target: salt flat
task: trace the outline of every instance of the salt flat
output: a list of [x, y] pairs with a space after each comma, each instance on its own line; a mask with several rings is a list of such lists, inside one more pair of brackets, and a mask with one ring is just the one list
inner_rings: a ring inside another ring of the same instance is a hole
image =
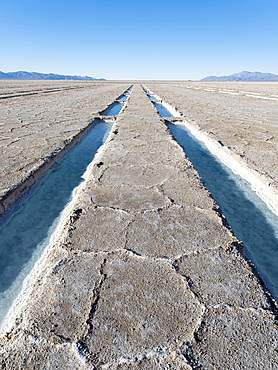
[[[278, 367], [277, 344], [277, 305], [260, 279], [255, 267], [244, 257], [242, 245], [233, 234], [220, 210], [189, 160], [172, 136], [138, 83], [134, 88], [126, 107], [116, 122], [102, 151], [94, 162], [90, 172], [75, 198], [65, 219], [61, 236], [49, 249], [21, 306], [9, 320], [6, 332], [1, 336], [1, 368], [118, 369], [189, 369], [274, 368]], [[65, 135], [64, 117], [68, 119], [78, 106], [82, 107], [71, 124], [76, 128], [81, 113], [88, 114], [88, 102], [96, 109], [104, 106], [103, 99], [108, 99], [129, 84], [99, 85], [99, 92], [83, 101], [85, 91], [74, 93], [80, 99], [74, 108], [60, 109], [56, 124], [61, 127], [58, 134]], [[160, 95], [164, 94], [167, 101], [174, 98], [165, 92], [172, 89], [175, 94], [176, 105], [182, 109], [190, 94], [170, 84], [154, 84], [144, 83]], [[212, 113], [215, 108], [208, 108], [209, 92], [199, 93], [193, 100], [204, 96], [204, 105]], [[222, 133], [218, 119], [211, 129]], [[52, 145], [60, 143], [57, 130]], [[190, 108], [196, 120], [194, 103]], [[206, 122], [201, 109], [200, 122]], [[63, 92], [73, 98], [73, 92]], [[217, 111], [221, 117], [226, 113]], [[51, 107], [50, 114], [55, 114]]]
[[[4, 211], [15, 200], [22, 190], [34, 182], [34, 178], [40, 176], [49, 168], [48, 164], [53, 164], [53, 157], [70, 144], [74, 138], [87, 126], [91, 118], [110, 104], [130, 85], [126, 83], [106, 83], [71, 81], [66, 82], [32, 81], [2, 81], [0, 83], [0, 163], [1, 167], [0, 184], [0, 212]], [[9, 98], [1, 99], [1, 98], [9, 94]], [[13, 96], [12, 92], [16, 92], [16, 97]], [[23, 183], [28, 179], [27, 185]], [[42, 169], [39, 175], [38, 169]]]
[[238, 159], [243, 161], [247, 167], [256, 171], [264, 177], [266, 182], [278, 195], [278, 103], [277, 99], [278, 91], [278, 83], [256, 82], [182, 82], [152, 83], [148, 82], [146, 86], [163, 99], [177, 108], [187, 120], [194, 124], [204, 132], [208, 133], [212, 140], [218, 141]]

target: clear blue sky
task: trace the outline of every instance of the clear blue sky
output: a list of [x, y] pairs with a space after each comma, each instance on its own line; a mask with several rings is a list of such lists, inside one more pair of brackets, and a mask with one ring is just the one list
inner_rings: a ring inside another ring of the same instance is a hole
[[0, 70], [5, 72], [20, 70], [85, 75], [110, 79], [200, 79], [208, 75], [219, 75], [230, 74], [244, 70], [278, 73], [278, 0], [162, 0], [114, 1], [100, 0], [0, 0], [0, 48], [1, 52]]

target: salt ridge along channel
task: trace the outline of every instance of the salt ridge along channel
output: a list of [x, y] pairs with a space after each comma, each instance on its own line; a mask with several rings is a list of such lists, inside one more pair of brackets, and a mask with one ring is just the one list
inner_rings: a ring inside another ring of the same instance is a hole
[[122, 111], [124, 109], [127, 102], [129, 98], [129, 96], [131, 92], [131, 88], [130, 88], [123, 94], [113, 103], [106, 109], [102, 112], [103, 116], [109, 117], [114, 116], [118, 116]]
[[24, 198], [10, 217], [10, 218], [3, 223], [0, 229], [0, 250], [1, 254], [0, 267], [0, 323], [2, 323], [15, 298], [17, 297], [22, 288], [23, 281], [30, 272], [50, 241], [51, 236], [58, 224], [59, 219], [63, 210], [71, 200], [74, 191], [84, 180], [84, 174], [86, 169], [93, 160], [100, 147], [104, 144], [114, 123], [110, 121], [97, 120], [89, 131], [59, 163], [43, 177], [33, 189], [28, 196]]
[[[250, 183], [235, 173], [208, 150], [204, 143], [196, 139], [181, 122], [169, 122], [165, 122], [171, 131], [174, 137], [199, 173], [207, 187], [220, 207], [238, 239], [243, 241], [247, 255], [255, 264], [272, 294], [278, 301], [278, 218], [252, 188]], [[158, 111], [161, 117], [173, 117], [174, 109], [168, 110], [166, 106], [161, 101], [158, 105], [155, 101], [160, 99], [146, 89], [144, 89]]]

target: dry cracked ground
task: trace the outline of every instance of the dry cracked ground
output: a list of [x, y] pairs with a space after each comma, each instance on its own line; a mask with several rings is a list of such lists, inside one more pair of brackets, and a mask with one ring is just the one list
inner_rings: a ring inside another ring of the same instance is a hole
[[126, 83], [104, 83], [96, 82], [92, 83], [68, 82], [58, 82], [54, 83], [40, 82], [17, 81], [17, 85], [14, 81], [5, 84], [1, 82], [0, 87], [0, 141], [1, 175], [0, 198], [0, 212], [6, 209], [14, 200], [19, 186], [28, 187], [35, 177], [41, 177], [40, 168], [47, 169], [47, 164], [52, 165], [51, 160], [56, 157], [66, 147], [88, 126], [88, 121], [97, 115], [99, 111], [103, 110], [125, 91], [131, 85]]
[[157, 94], [164, 100], [176, 107], [186, 120], [200, 128], [216, 141], [218, 141], [232, 153], [244, 161], [249, 168], [255, 170], [261, 175], [265, 176], [270, 186], [278, 193], [278, 85], [275, 81], [271, 83], [241, 82], [177, 82], [173, 83], [146, 83], [147, 87]]
[[[22, 309], [11, 322], [9, 331], [2, 335], [0, 351], [2, 369], [274, 369], [278, 368], [277, 337], [277, 306], [251, 262], [245, 258], [242, 245], [234, 236], [219, 208], [189, 160], [174, 139], [139, 84], [135, 84], [126, 108], [117, 120], [101, 154], [94, 163], [89, 177], [75, 200], [74, 207], [68, 216], [61, 238], [50, 250], [45, 264], [36, 278]], [[83, 85], [71, 90], [13, 98], [0, 100], [3, 121], [2, 126], [3, 149], [6, 153], [1, 160], [6, 169], [1, 178], [1, 194], [22, 181], [33, 167], [74, 136], [86, 122], [120, 95], [131, 84], [107, 82]], [[184, 105], [197, 122], [198, 116], [193, 107], [198, 96], [196, 92], [173, 84], [144, 84], [180, 108]], [[210, 98], [211, 91], [200, 95], [198, 99], [212, 109]], [[222, 115], [224, 121], [227, 104], [226, 99], [214, 116]], [[218, 118], [214, 121], [211, 113], [211, 130], [220, 127]], [[276, 135], [273, 127], [273, 139], [266, 141], [275, 146]], [[255, 164], [257, 159], [251, 149], [248, 154]], [[275, 176], [276, 168], [264, 168]], [[202, 106], [199, 113], [201, 126], [203, 117]], [[236, 133], [234, 126], [230, 125], [231, 131]], [[20, 162], [27, 166], [20, 169]], [[40, 144], [32, 147], [37, 140]]]

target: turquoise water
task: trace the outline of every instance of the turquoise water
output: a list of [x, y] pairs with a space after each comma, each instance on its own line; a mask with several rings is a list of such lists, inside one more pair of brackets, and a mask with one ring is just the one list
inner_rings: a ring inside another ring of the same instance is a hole
[[122, 109], [124, 105], [124, 103], [116, 102], [111, 106], [111, 108], [103, 115], [106, 116], [118, 116]]
[[148, 95], [148, 96], [151, 101], [156, 101], [157, 99], [152, 95]]
[[235, 234], [244, 243], [250, 258], [256, 265], [269, 289], [277, 301], [278, 292], [278, 217], [270, 211], [266, 205], [251, 188], [250, 184], [239, 176], [235, 174], [212, 154], [209, 151], [203, 143], [194, 138], [183, 125], [178, 124], [166, 123], [173, 135], [197, 170], [216, 201], [221, 208]]
[[160, 103], [154, 103], [156, 102], [153, 103], [156, 108], [161, 116], [162, 117], [173, 117], [173, 115], [169, 112], [167, 108], [166, 108]]
[[100, 146], [105, 142], [112, 127], [113, 123], [109, 122], [99, 121], [90, 130], [59, 164], [44, 177], [28, 197], [25, 198], [17, 207], [16, 211], [5, 224], [0, 227], [0, 251], [1, 255], [0, 264], [0, 323], [8, 310], [13, 300], [18, 294], [21, 288], [24, 277], [29, 273], [35, 262], [40, 256], [44, 247], [48, 244], [50, 236], [54, 229], [60, 214], [71, 199], [73, 189], [79, 185], [83, 180], [82, 176], [90, 162], [91, 162]]
[[126, 101], [128, 99], [128, 95], [125, 94], [121, 96], [118, 100]]

